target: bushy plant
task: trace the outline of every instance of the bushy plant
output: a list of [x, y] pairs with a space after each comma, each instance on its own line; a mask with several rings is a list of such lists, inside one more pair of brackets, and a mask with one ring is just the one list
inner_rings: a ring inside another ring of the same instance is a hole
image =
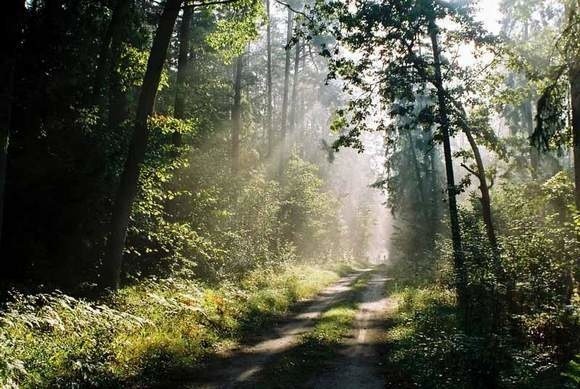
[[313, 257], [330, 252], [340, 254], [340, 245], [335, 244], [341, 239], [341, 233], [337, 210], [339, 209], [338, 201], [330, 193], [323, 191], [323, 182], [318, 173], [318, 169], [313, 165], [293, 155], [288, 162], [281, 185], [282, 194], [281, 215], [283, 226], [283, 236], [288, 240], [295, 243], [300, 255]]
[[219, 286], [204, 285], [192, 280], [181, 279], [149, 280], [125, 288], [100, 303], [92, 303], [59, 293], [29, 296], [15, 295], [0, 319], [0, 387], [76, 387], [146, 385], [162, 382], [171, 374], [195, 368], [197, 363], [220, 345], [234, 342], [287, 312], [292, 303], [312, 296], [340, 276], [336, 272], [306, 265], [294, 266], [284, 265], [276, 269], [257, 269], [248, 273], [238, 286], [226, 281]]

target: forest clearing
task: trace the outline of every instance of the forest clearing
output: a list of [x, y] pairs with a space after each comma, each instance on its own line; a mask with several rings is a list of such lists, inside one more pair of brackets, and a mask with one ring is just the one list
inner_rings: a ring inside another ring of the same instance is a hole
[[6, 0], [2, 3], [0, 49], [0, 388], [459, 388], [579, 388], [580, 379], [580, 0]]

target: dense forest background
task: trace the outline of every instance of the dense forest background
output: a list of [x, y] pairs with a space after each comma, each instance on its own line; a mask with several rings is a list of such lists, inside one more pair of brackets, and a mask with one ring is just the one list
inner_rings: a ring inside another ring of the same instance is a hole
[[390, 289], [399, 307], [385, 336], [392, 352], [384, 358], [390, 374], [386, 382], [397, 387], [572, 387], [580, 382], [578, 266], [580, 255], [580, 6], [577, 0], [501, 0], [498, 33], [489, 32], [479, 19], [486, 2], [418, 0], [367, 1], [181, 0], [10, 0], [3, 4], [0, 73], [0, 299], [3, 303], [0, 334], [0, 385], [11, 387], [146, 384], [163, 382], [162, 372], [194, 365], [228, 340], [240, 338], [287, 311], [293, 303], [316, 294], [357, 262], [389, 261]]
[[[363, 199], [366, 185], [373, 180], [363, 159], [348, 158], [358, 164], [349, 168], [360, 184], [351, 198], [340, 198], [341, 182], [349, 180], [348, 171], [340, 178], [320, 142], [331, 143], [328, 123], [333, 107], [340, 103], [336, 87], [324, 86], [324, 62], [310, 44], [292, 43], [294, 29], [274, 28], [284, 22], [287, 14], [278, 6], [269, 41], [258, 37], [258, 28], [265, 22], [264, 4], [252, 3], [223, 6], [185, 5], [186, 13], [177, 20], [175, 31], [166, 33], [167, 59], [157, 64], [159, 89], [147, 121], [147, 145], [138, 158], [141, 172], [138, 188], [126, 230], [127, 243], [114, 251], [124, 250], [122, 279], [168, 274], [177, 269], [210, 279], [247, 271], [266, 262], [299, 257], [343, 256], [347, 251], [365, 253], [364, 239], [355, 236], [366, 221], [370, 202]], [[20, 3], [18, 31], [21, 40], [13, 76], [10, 145], [7, 162], [4, 227], [2, 243], [3, 279], [29, 286], [63, 289], [77, 293], [93, 284], [118, 285], [107, 258], [120, 255], [107, 252], [107, 236], [125, 235], [125, 231], [112, 231], [111, 220], [121, 202], [129, 202], [119, 179], [132, 168], [126, 160], [139, 130], [133, 128], [146, 93], [143, 79], [153, 66], [147, 62], [156, 27], [165, 16], [162, 5], [146, 2], [47, 2], [30, 3], [24, 10]]]

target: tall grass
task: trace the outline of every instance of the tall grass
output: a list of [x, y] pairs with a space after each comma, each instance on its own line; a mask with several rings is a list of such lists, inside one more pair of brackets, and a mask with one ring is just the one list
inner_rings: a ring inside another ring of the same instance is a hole
[[123, 289], [116, 294], [99, 303], [76, 299], [60, 293], [27, 296], [15, 294], [12, 301], [0, 317], [0, 387], [107, 386], [127, 384], [146, 384], [161, 381], [169, 374], [194, 367], [196, 363], [217, 349], [234, 343], [271, 320], [285, 314], [294, 302], [310, 297], [339, 278], [341, 269], [323, 269], [315, 266], [300, 265], [251, 272], [240, 284], [226, 283], [216, 286], [204, 285], [192, 280], [172, 279], [145, 282]]

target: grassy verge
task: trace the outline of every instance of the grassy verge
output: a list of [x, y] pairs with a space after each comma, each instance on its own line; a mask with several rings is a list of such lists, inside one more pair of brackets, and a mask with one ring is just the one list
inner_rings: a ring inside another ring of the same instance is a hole
[[320, 317], [312, 330], [303, 335], [298, 345], [274, 360], [261, 374], [255, 387], [274, 388], [288, 388], [303, 387], [313, 375], [320, 371], [336, 357], [340, 344], [351, 331], [358, 309], [357, 302], [361, 293], [371, 276], [371, 272], [365, 272], [351, 283], [352, 288], [346, 297], [331, 305]]
[[115, 386], [130, 383], [142, 384], [153, 383], [169, 374], [190, 368], [207, 355], [220, 347], [226, 347], [278, 317], [283, 316], [294, 302], [311, 297], [339, 278], [346, 268], [324, 268], [302, 265], [254, 272], [239, 284], [226, 283], [216, 287], [205, 285], [189, 280], [170, 280], [145, 282], [122, 290], [106, 302], [97, 303], [76, 299], [60, 294], [28, 296], [17, 296], [0, 318], [0, 387]]
[[494, 366], [500, 366], [499, 377], [499, 387], [508, 388], [576, 388], [574, 380], [578, 380], [578, 369], [572, 363], [564, 374], [560, 374], [559, 370], [549, 359], [549, 349], [527, 344], [515, 343], [508, 338], [499, 340], [493, 351], [488, 348], [489, 343], [482, 337], [470, 336], [460, 329], [454, 294], [450, 290], [435, 286], [412, 286], [393, 291], [392, 296], [399, 301], [397, 311], [389, 314], [386, 337], [388, 351], [386, 378], [388, 387], [406, 388], [417, 387], [441, 388], [486, 387], [481, 377], [485, 377], [492, 361]]

